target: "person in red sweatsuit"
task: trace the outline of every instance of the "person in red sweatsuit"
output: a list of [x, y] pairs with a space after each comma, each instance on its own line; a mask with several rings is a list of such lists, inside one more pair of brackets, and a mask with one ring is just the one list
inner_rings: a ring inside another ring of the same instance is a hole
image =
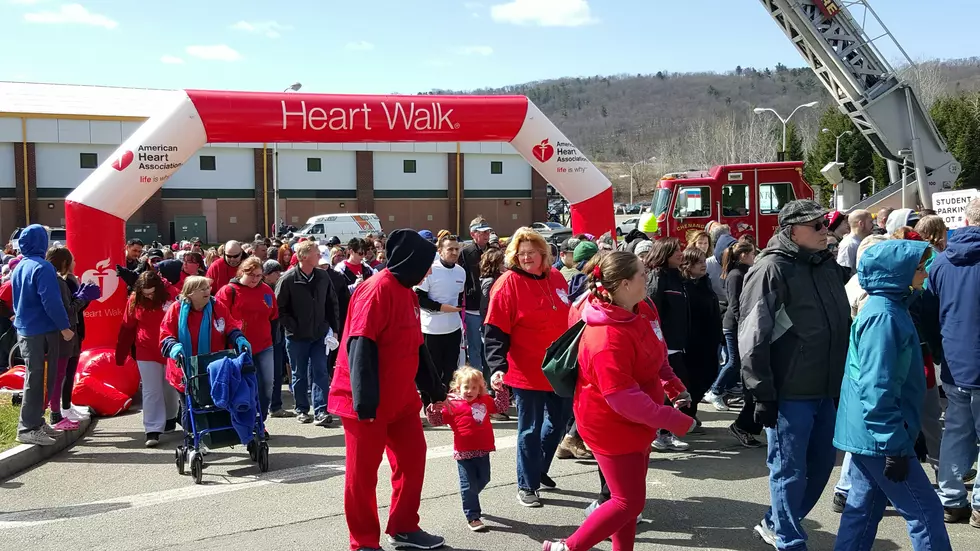
[[211, 280], [211, 292], [212, 296], [216, 296], [218, 291], [224, 286], [228, 284], [231, 279], [237, 275], [238, 269], [246, 254], [238, 241], [233, 240], [226, 242], [224, 250], [224, 255], [220, 258], [216, 259], [208, 268], [205, 276]]
[[385, 534], [396, 547], [409, 546], [419, 549], [434, 549], [444, 545], [444, 538], [427, 533], [419, 528], [419, 510], [425, 470], [426, 442], [418, 413], [422, 405], [418, 390], [425, 393], [432, 403], [442, 403], [447, 391], [435, 373], [435, 368], [424, 346], [419, 316], [420, 308], [413, 286], [418, 285], [428, 273], [436, 255], [436, 247], [411, 230], [395, 230], [387, 243], [388, 268], [366, 280], [357, 287], [351, 299], [333, 381], [329, 393], [328, 410], [342, 419], [345, 434], [346, 460], [344, 506], [352, 551], [372, 551], [380, 549], [380, 528], [376, 498], [378, 470], [386, 450], [392, 470], [392, 500]]

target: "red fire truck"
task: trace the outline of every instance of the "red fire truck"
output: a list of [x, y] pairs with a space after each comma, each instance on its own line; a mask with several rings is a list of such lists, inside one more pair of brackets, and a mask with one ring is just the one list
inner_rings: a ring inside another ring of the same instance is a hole
[[679, 238], [686, 245], [688, 232], [703, 230], [711, 220], [730, 225], [734, 237], [753, 234], [760, 248], [765, 246], [778, 228], [778, 212], [785, 203], [795, 199], [813, 199], [813, 189], [803, 178], [803, 162], [775, 162], [769, 163], [728, 165], [716, 166], [707, 171], [693, 171], [668, 174], [662, 177], [653, 198], [652, 207], [657, 217], [660, 237], [672, 236]]

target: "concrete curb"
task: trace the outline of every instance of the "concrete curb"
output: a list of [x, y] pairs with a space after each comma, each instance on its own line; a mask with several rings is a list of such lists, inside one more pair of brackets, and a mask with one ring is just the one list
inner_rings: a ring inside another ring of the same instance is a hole
[[79, 422], [80, 430], [64, 432], [57, 436], [53, 445], [47, 446], [21, 444], [0, 454], [0, 481], [3, 481], [50, 458], [71, 446], [86, 434], [94, 420], [90, 418]]

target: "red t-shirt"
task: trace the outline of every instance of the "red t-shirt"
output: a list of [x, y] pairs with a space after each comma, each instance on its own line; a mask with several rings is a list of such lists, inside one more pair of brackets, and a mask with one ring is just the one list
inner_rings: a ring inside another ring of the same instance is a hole
[[273, 346], [271, 321], [278, 318], [278, 307], [274, 292], [267, 284], [261, 283], [253, 288], [233, 281], [220, 289], [215, 299], [218, 304], [222, 304], [240, 324], [243, 333], [251, 345], [255, 354]]
[[558, 270], [552, 268], [547, 278], [538, 280], [517, 271], [508, 271], [498, 278], [492, 289], [485, 323], [495, 326], [510, 336], [510, 347], [507, 354], [508, 370], [504, 377], [505, 384], [517, 389], [548, 391], [553, 390], [542, 369], [542, 364], [547, 348], [564, 333], [568, 326], [569, 301], [567, 293], [567, 282]]
[[363, 270], [363, 265], [360, 263], [355, 264], [345, 259], [344, 263], [346, 267], [350, 272], [356, 276], [360, 275]]
[[165, 360], [161, 352], [161, 345], [162, 339], [160, 338], [161, 326], [167, 311], [172, 303], [169, 299], [162, 307], [154, 309], [148, 309], [138, 306], [132, 307], [133, 296], [131, 296], [124, 310], [122, 325], [136, 329], [135, 350], [135, 360], [140, 361], [149, 361], [164, 364]]
[[218, 291], [237, 275], [238, 267], [233, 267], [228, 265], [224, 258], [218, 258], [209, 266], [206, 273], [206, 277], [212, 280], [211, 291], [212, 296], [216, 296]]
[[0, 285], [0, 300], [7, 306], [10, 311], [13, 311], [12, 288], [12, 282], [13, 281], [9, 280]]
[[[657, 404], [664, 404], [665, 394], [660, 369], [666, 362], [667, 348], [660, 329], [660, 319], [655, 311], [644, 301], [638, 305], [637, 315], [609, 304], [603, 307], [613, 321], [604, 325], [586, 326], [579, 344], [579, 371], [574, 400], [574, 411], [579, 433], [592, 450], [602, 455], [619, 455], [646, 451], [655, 437], [657, 428], [633, 422], [614, 411], [608, 404], [605, 397], [636, 385]], [[683, 434], [690, 427], [690, 419], [679, 412], [665, 411], [666, 426], [662, 427]]]
[[455, 452], [495, 451], [495, 440], [490, 418], [490, 414], [497, 412], [493, 397], [483, 394], [470, 403], [458, 397], [447, 400], [446, 405], [442, 411], [444, 422], [452, 428], [454, 435], [454, 448]]
[[351, 298], [328, 401], [328, 411], [342, 417], [356, 419], [351, 388], [347, 343], [351, 337], [367, 337], [374, 341], [378, 348], [380, 391], [376, 420], [381, 421], [396, 419], [404, 415], [416, 415], [421, 408], [421, 400], [416, 389], [415, 380], [419, 365], [419, 349], [423, 342], [418, 299], [414, 291], [401, 285], [389, 271], [385, 270], [367, 279], [356, 288]]
[[[241, 323], [231, 316], [227, 308], [223, 304], [215, 303], [212, 311], [210, 353], [228, 349], [227, 336], [235, 329], [241, 329]], [[159, 345], [169, 336], [179, 341], [178, 321], [180, 317], [181, 301], [176, 301], [167, 309], [160, 328], [160, 340], [157, 348], [163, 348]], [[191, 308], [187, 320], [191, 342], [193, 350], [184, 350], [185, 356], [193, 356], [198, 355], [198, 341], [200, 326], [204, 313]]]

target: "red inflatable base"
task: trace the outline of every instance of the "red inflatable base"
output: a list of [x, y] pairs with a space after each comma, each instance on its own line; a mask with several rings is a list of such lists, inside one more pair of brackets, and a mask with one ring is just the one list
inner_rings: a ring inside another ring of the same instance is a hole
[[106, 348], [97, 348], [84, 351], [80, 356], [71, 401], [77, 405], [88, 406], [97, 414], [103, 416], [112, 416], [127, 410], [131, 405], [132, 399], [139, 390], [140, 376], [135, 360], [128, 356], [122, 367], [115, 364], [115, 350]]

